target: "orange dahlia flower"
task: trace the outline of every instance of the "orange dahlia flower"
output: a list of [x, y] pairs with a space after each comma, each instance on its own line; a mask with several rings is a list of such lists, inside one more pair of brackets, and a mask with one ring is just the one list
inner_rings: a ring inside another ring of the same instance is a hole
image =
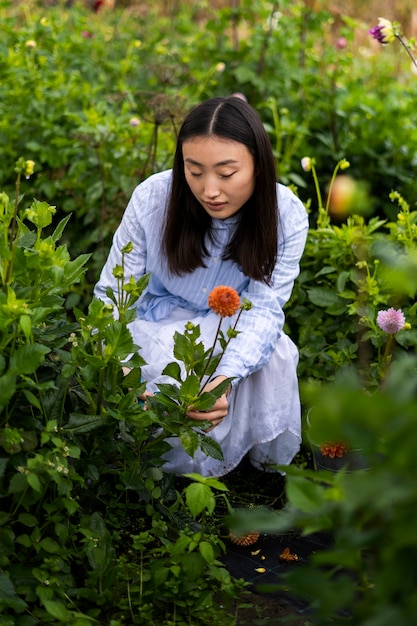
[[213, 288], [208, 297], [208, 305], [214, 312], [222, 317], [229, 317], [234, 315], [240, 308], [240, 298], [237, 292], [234, 288], [227, 286], [218, 286]]
[[331, 442], [320, 446], [320, 451], [323, 456], [328, 456], [331, 458], [339, 457], [337, 458], [342, 458], [347, 451], [347, 447], [344, 443], [336, 442]]

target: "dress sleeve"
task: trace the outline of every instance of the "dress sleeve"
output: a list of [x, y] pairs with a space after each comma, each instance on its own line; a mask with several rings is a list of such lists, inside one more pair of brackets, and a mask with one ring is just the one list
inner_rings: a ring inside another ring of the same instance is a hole
[[166, 171], [152, 176], [136, 187], [123, 215], [121, 222], [114, 235], [110, 251], [98, 281], [94, 289], [94, 295], [105, 302], [109, 302], [105, 292], [109, 286], [115, 293], [117, 289], [117, 281], [113, 275], [114, 267], [122, 264], [122, 250], [130, 241], [133, 245], [133, 250], [124, 256], [124, 265], [125, 283], [133, 276], [136, 281], [143, 275], [150, 271], [150, 256], [155, 259], [159, 254], [159, 231], [161, 227], [161, 212], [165, 209], [170, 183], [170, 172]]
[[243, 311], [237, 326], [239, 333], [230, 343], [216, 373], [235, 378], [235, 383], [262, 368], [269, 360], [283, 329], [285, 318], [283, 308], [290, 297], [294, 282], [299, 273], [300, 260], [304, 250], [308, 229], [308, 218], [304, 205], [290, 190], [284, 188], [280, 204], [278, 257], [273, 273], [271, 287], [259, 281], [251, 280], [246, 291], [240, 296], [251, 301], [253, 307], [248, 311]]

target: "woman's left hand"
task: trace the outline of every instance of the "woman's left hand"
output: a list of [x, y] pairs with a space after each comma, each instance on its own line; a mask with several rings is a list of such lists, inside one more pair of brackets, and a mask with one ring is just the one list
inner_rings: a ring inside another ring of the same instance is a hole
[[[228, 391], [219, 397], [209, 411], [201, 411], [191, 410], [186, 414], [192, 419], [198, 421], [209, 421], [213, 424], [211, 428], [206, 429], [206, 432], [210, 431], [222, 421], [227, 414], [229, 404], [227, 399]], [[203, 391], [210, 391], [217, 387], [222, 382], [227, 379], [225, 376], [217, 376], [217, 377], [205, 385]]]

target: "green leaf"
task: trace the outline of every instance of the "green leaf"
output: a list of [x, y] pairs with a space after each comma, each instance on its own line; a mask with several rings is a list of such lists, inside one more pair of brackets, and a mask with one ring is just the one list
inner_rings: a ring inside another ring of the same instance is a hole
[[105, 427], [112, 423], [112, 419], [106, 416], [88, 415], [75, 413], [71, 413], [67, 425], [63, 427], [63, 431], [75, 434], [79, 434], [91, 432], [99, 428]]
[[60, 240], [67, 224], [71, 217], [71, 213], [69, 215], [62, 219], [57, 226], [54, 231], [51, 237], [54, 242], [55, 243]]
[[186, 429], [185, 428], [181, 430], [179, 437], [182, 445], [185, 451], [189, 456], [193, 457], [199, 446], [199, 439], [197, 433], [190, 428]]
[[15, 554], [15, 534], [10, 528], [6, 527], [0, 527], [0, 555], [4, 556], [8, 554]]
[[12, 476], [9, 484], [8, 493], [9, 494], [19, 493], [26, 490], [28, 485], [27, 476], [25, 473], [17, 473]]
[[28, 315], [21, 315], [19, 320], [19, 324], [27, 340], [30, 340], [32, 335], [32, 321], [30, 316]]
[[3, 599], [9, 598], [16, 597], [16, 592], [13, 584], [9, 577], [4, 574], [0, 571], [0, 598]]
[[45, 538], [41, 540], [39, 544], [46, 552], [54, 554], [59, 554], [61, 550], [61, 548], [57, 541], [49, 537], [45, 537]]
[[83, 254], [78, 256], [75, 260], [67, 262], [64, 267], [65, 287], [72, 285], [80, 280], [84, 273], [86, 268], [83, 268], [92, 255], [88, 254]]
[[180, 397], [180, 392], [178, 386], [165, 383], [161, 383], [157, 385], [161, 393], [168, 398], [179, 401]]
[[122, 322], [116, 321], [105, 328], [103, 334], [105, 342], [104, 355], [107, 361], [112, 356], [116, 356], [120, 358], [126, 358], [135, 348], [131, 333]]
[[193, 517], [196, 517], [206, 509], [211, 513], [214, 511], [216, 501], [212, 491], [208, 486], [201, 483], [194, 483], [186, 487], [185, 493], [187, 505]]
[[317, 511], [325, 502], [326, 495], [325, 490], [322, 486], [300, 476], [289, 476], [287, 486], [287, 495], [289, 500], [293, 506], [302, 511], [307, 513]]
[[213, 439], [201, 433], [198, 433], [199, 443], [202, 452], [208, 456], [220, 461], [224, 460], [224, 457], [222, 449], [219, 443]]
[[4, 476], [5, 470], [8, 462], [8, 458], [0, 458], [0, 479]]
[[36, 526], [38, 522], [37, 518], [33, 515], [28, 513], [20, 513], [18, 517], [18, 521], [24, 525], [30, 527], [34, 527]]
[[193, 374], [189, 374], [186, 378], [182, 384], [180, 389], [180, 393], [182, 397], [192, 397], [197, 396], [200, 390], [200, 382], [197, 376]]
[[212, 564], [215, 560], [215, 554], [212, 545], [207, 541], [201, 541], [199, 544], [199, 550], [204, 559], [208, 564]]
[[174, 350], [173, 348], [174, 357], [179, 361], [183, 362], [187, 366], [193, 362], [194, 354], [194, 347], [192, 341], [186, 336], [176, 331], [174, 334]]
[[22, 391], [29, 403], [35, 407], [40, 411], [41, 411], [41, 405], [39, 401], [33, 393], [29, 390], [24, 388]]
[[8, 371], [6, 374], [0, 377], [0, 406], [6, 406], [9, 401], [12, 397], [16, 390], [16, 377]]
[[316, 287], [308, 290], [308, 297], [310, 302], [320, 307], [325, 308], [340, 302], [339, 296], [335, 292], [329, 288], [323, 287]]
[[41, 490], [41, 484], [37, 475], [38, 474], [36, 474], [32, 472], [28, 472], [26, 476], [28, 484], [36, 491], [40, 492]]
[[178, 363], [176, 362], [171, 362], [166, 366], [162, 372], [163, 375], [169, 376], [173, 378], [178, 382], [182, 382], [181, 373], [181, 369]]
[[36, 370], [44, 360], [45, 355], [50, 352], [49, 348], [43, 345], [37, 343], [20, 346], [11, 356], [10, 362], [9, 371], [18, 375], [24, 374], [28, 375], [36, 371]]
[[203, 476], [197, 473], [188, 473], [183, 475], [197, 482], [200, 482], [207, 485], [212, 488], [217, 489], [221, 491], [227, 491], [229, 490], [227, 486], [216, 478]]
[[44, 600], [44, 605], [46, 610], [50, 615], [56, 619], [61, 622], [69, 623], [73, 621], [71, 613], [62, 603], [56, 601], [48, 600]]

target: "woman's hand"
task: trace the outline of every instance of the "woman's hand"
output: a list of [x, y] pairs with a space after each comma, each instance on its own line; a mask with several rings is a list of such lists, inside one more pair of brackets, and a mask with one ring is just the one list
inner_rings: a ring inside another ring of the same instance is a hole
[[[220, 396], [212, 407], [207, 411], [203, 411], [189, 410], [187, 414], [191, 419], [198, 421], [209, 421], [213, 424], [211, 428], [206, 429], [206, 432], [210, 431], [222, 421], [227, 414], [229, 404], [227, 398], [229, 391]], [[205, 385], [203, 391], [208, 392], [214, 389], [222, 382], [226, 380], [226, 376], [217, 376], [217, 377]]]

